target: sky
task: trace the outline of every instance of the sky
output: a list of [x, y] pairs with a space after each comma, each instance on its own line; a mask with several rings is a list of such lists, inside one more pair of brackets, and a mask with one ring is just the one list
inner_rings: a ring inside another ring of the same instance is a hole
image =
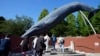
[[39, 16], [42, 10], [45, 8], [49, 11], [49, 13], [53, 11], [55, 9], [53, 8], [58, 8], [66, 4], [73, 2], [80, 2], [84, 4], [88, 5], [92, 7], [97, 8], [100, 3], [100, 0], [0, 0], [0, 16], [2, 16], [7, 19], [12, 19], [10, 18], [15, 19], [16, 14], [17, 15], [20, 16], [24, 16], [22, 15], [27, 16], [33, 18], [33, 21], [36, 22], [37, 22]]

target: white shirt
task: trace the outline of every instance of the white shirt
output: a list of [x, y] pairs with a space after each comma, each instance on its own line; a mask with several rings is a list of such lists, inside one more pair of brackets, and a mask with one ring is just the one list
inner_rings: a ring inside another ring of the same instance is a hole
[[58, 42], [59, 44], [61, 40], [65, 40], [64, 39], [63, 37], [59, 37], [58, 40]]
[[48, 35], [44, 36], [45, 41], [46, 39], [45, 43], [48, 43], [50, 39]]
[[38, 38], [36, 36], [35, 38], [32, 42], [34, 43], [33, 48], [35, 48], [36, 44]]

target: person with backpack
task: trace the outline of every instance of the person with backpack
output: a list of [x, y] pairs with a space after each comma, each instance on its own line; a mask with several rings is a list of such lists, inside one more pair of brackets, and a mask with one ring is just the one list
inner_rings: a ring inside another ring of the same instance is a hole
[[55, 35], [53, 33], [51, 38], [53, 49], [54, 50], [56, 50], [55, 45], [57, 41], [57, 39]]
[[60, 47], [61, 52], [64, 53], [64, 38], [61, 36], [59, 36], [58, 41], [58, 43]]

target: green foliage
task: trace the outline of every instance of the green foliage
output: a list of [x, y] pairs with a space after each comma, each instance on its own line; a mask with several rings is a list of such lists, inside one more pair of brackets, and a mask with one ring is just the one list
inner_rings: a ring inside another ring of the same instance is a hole
[[91, 19], [91, 23], [93, 24], [94, 28], [99, 35], [100, 33], [100, 11], [94, 15]]
[[76, 22], [76, 20], [74, 19], [76, 19], [74, 15], [72, 14], [71, 14], [67, 16], [66, 20], [67, 24], [68, 24], [66, 29], [68, 30], [64, 32], [67, 34], [65, 35], [70, 35], [74, 36], [78, 34], [76, 34], [77, 30], [76, 25], [77, 27]]
[[6, 19], [2, 16], [0, 16], [0, 24], [4, 22], [5, 20]]
[[100, 4], [99, 2], [98, 8], [100, 9]]
[[[79, 13], [81, 12], [78, 12], [78, 18], [77, 16], [78, 22], [78, 27], [79, 25], [78, 30], [79, 28], [78, 32], [78, 36], [79, 35], [85, 36], [90, 34], [91, 29], [88, 28], [91, 26], [88, 25], [86, 19], [85, 21], [84, 17], [81, 17], [83, 16]], [[88, 12], [83, 11], [83, 13], [87, 16], [88, 16]], [[86, 24], [85, 25], [85, 23], [86, 23]]]
[[5, 33], [16, 35], [20, 35], [24, 33], [32, 24], [32, 18], [25, 16], [21, 16], [23, 17], [16, 16], [16, 19], [11, 19], [7, 20], [3, 23], [0, 25], [1, 29], [0, 27], [0, 32]]
[[39, 19], [38, 17], [38, 21], [45, 17], [45, 16], [49, 14], [47, 9], [43, 9], [41, 13], [40, 14]]
[[64, 34], [66, 30], [67, 27], [66, 26], [67, 24], [65, 20], [62, 21], [62, 22], [58, 24], [54, 27], [51, 29], [49, 33], [52, 34], [56, 35], [57, 36], [61, 35], [64, 36], [66, 34]]

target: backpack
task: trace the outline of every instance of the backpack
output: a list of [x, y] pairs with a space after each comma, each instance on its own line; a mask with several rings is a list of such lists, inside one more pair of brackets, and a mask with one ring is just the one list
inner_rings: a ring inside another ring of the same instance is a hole
[[55, 36], [54, 35], [52, 39], [55, 43], [57, 40]]
[[46, 40], [48, 39], [44, 39], [44, 42], [48, 41]]
[[64, 44], [64, 39], [61, 39], [60, 42], [60, 44]]

